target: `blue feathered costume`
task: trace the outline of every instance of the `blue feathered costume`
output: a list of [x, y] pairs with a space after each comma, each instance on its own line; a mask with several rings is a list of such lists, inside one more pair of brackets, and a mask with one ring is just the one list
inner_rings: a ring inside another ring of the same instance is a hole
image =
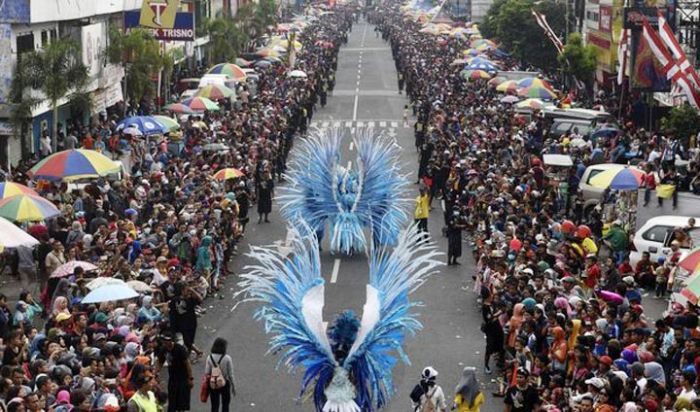
[[400, 198], [408, 179], [401, 174], [398, 160], [400, 149], [393, 140], [381, 134], [374, 133], [372, 129], [361, 129], [353, 140], [357, 151], [355, 164], [357, 169], [343, 167], [340, 162], [341, 133], [339, 127], [313, 131], [296, 149], [285, 177], [289, 184], [280, 188], [277, 199], [281, 204], [281, 213], [284, 218], [299, 229], [297, 222], [306, 222], [320, 238], [326, 228], [326, 223], [330, 223], [331, 251], [348, 254], [368, 250], [363, 228], [369, 228], [375, 246], [395, 245], [398, 234], [407, 217], [405, 199]]
[[342, 312], [327, 330], [323, 326], [324, 280], [321, 275], [318, 240], [308, 227], [302, 236], [297, 229], [291, 227], [288, 253], [273, 247], [253, 247], [250, 255], [257, 263], [248, 267], [239, 284], [242, 289], [237, 295], [243, 296], [243, 301], [255, 301], [263, 303], [255, 316], [264, 322], [266, 333], [272, 335], [269, 353], [281, 353], [281, 362], [291, 370], [301, 367], [304, 371], [301, 386], [301, 394], [312, 391], [316, 412], [350, 412], [373, 411], [386, 405], [393, 391], [392, 369], [397, 362], [396, 354], [406, 363], [410, 363], [402, 348], [406, 335], [414, 335], [421, 327], [414, 310], [418, 303], [409, 301], [409, 294], [416, 290], [442, 264], [434, 244], [426, 243], [414, 225], [398, 234], [396, 248], [379, 247], [372, 249], [369, 261], [370, 281], [366, 288], [366, 300], [360, 320], [350, 311]]

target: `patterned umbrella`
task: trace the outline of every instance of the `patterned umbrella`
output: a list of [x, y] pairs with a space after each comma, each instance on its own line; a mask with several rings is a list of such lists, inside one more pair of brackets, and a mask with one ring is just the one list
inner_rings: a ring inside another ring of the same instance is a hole
[[464, 70], [459, 74], [464, 78], [470, 80], [484, 79], [488, 79], [491, 78], [491, 74], [483, 70]]
[[194, 113], [194, 110], [193, 110], [189, 107], [181, 103], [174, 103], [165, 106], [165, 110], [177, 113], [186, 114], [190, 114]]
[[53, 271], [50, 276], [52, 278], [60, 278], [68, 276], [73, 274], [76, 267], [80, 267], [86, 272], [93, 271], [99, 268], [93, 264], [89, 262], [74, 260], [72, 260], [60, 266]]
[[93, 290], [82, 299], [81, 303], [86, 304], [131, 299], [139, 296], [139, 294], [131, 288], [122, 282], [122, 284], [107, 284]]
[[470, 56], [475, 57], [480, 55], [482, 53], [477, 50], [473, 48], [469, 48], [462, 51], [462, 54], [465, 56]]
[[519, 97], [511, 95], [509, 95], [500, 99], [500, 102], [505, 103], [512, 104], [517, 102], [521, 99]]
[[519, 87], [516, 81], [512, 80], [508, 80], [499, 84], [496, 88], [496, 91], [506, 93], [516, 93], [519, 88]]
[[609, 187], [615, 190], [634, 190], [638, 189], [644, 177], [644, 173], [640, 170], [631, 168], [617, 168], [604, 171], [596, 175], [589, 181], [591, 185], [597, 188], [605, 189]]
[[179, 129], [180, 127], [179, 123], [174, 119], [170, 117], [161, 115], [153, 115], [154, 118], [171, 132]]
[[233, 168], [227, 168], [217, 171], [212, 177], [217, 180], [225, 180], [232, 179], [244, 176], [243, 172], [237, 169]]
[[519, 108], [542, 109], [545, 105], [543, 101], [539, 99], [534, 98], [530, 98], [520, 102], [515, 105], [518, 109]]
[[217, 111], [221, 108], [214, 102], [207, 98], [203, 97], [193, 97], [180, 102], [191, 109], [195, 111]]
[[24, 185], [18, 183], [8, 182], [2, 182], [0, 185], [0, 199], [2, 199], [16, 195], [25, 194], [39, 196], [37, 192], [30, 188]]
[[198, 97], [203, 97], [207, 98], [211, 100], [218, 100], [228, 98], [235, 94], [235, 91], [225, 86], [221, 85], [208, 85], [198, 90], [199, 91], [194, 95]]
[[681, 291], [681, 295], [688, 299], [692, 304], [697, 305], [700, 294], [700, 274], [696, 274], [688, 280], [686, 285]]
[[38, 196], [28, 195], [25, 194], [21, 195], [17, 195], [7, 198], [0, 201], [0, 216], [4, 217], [10, 220], [17, 222], [42, 221], [59, 215], [60, 211], [56, 208], [54, 204], [47, 200]]
[[58, 152], [47, 157], [42, 160], [29, 170], [28, 175], [34, 179], [55, 180], [72, 180], [86, 178], [95, 178], [117, 172], [121, 170], [121, 164], [113, 161], [107, 157], [93, 150], [79, 149]]
[[499, 69], [498, 68], [495, 64], [489, 61], [483, 61], [475, 62], [472, 60], [469, 65], [465, 68], [468, 70], [481, 70], [489, 72], [495, 72]]
[[692, 272], [696, 270], [700, 264], [700, 247], [692, 250], [683, 258], [679, 261], [678, 265], [682, 268]]
[[116, 128], [117, 131], [121, 131], [127, 128], [135, 128], [144, 135], [155, 135], [167, 132], [167, 129], [154, 118], [151, 116], [136, 116], [132, 117], [127, 117], [119, 122]]
[[542, 86], [533, 85], [525, 88], [518, 90], [518, 95], [522, 97], [537, 98], [547, 100], [555, 99], [557, 96], [554, 91]]
[[518, 81], [518, 86], [522, 88], [526, 88], [534, 86], [537, 87], [542, 87], [546, 88], [550, 90], [554, 90], [550, 83], [545, 80], [535, 77], [526, 77]]
[[227, 75], [237, 81], [244, 81], [247, 77], [244, 71], [238, 65], [229, 63], [221, 63], [214, 66], [208, 70], [207, 74], [222, 74]]

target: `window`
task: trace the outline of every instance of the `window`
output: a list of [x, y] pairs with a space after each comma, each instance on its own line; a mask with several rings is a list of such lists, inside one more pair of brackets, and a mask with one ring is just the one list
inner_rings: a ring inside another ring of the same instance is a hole
[[644, 232], [641, 236], [644, 240], [656, 242], [664, 242], [668, 232], [674, 228], [670, 226], [664, 226], [658, 225], [660, 226], [654, 226]]
[[20, 56], [24, 53], [34, 51], [34, 36], [32, 32], [16, 36], [16, 47], [17, 55]]

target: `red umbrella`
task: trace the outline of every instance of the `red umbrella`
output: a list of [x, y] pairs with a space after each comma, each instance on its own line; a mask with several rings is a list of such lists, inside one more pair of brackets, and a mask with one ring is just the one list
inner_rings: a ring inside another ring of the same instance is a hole
[[698, 247], [689, 252], [684, 258], [679, 261], [678, 265], [683, 268], [691, 272], [695, 271], [700, 263], [700, 247]]

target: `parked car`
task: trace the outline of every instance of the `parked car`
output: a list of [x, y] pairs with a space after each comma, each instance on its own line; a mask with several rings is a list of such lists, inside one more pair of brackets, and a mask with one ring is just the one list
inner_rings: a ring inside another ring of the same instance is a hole
[[[632, 242], [633, 246], [630, 255], [631, 264], [635, 264], [641, 259], [642, 253], [647, 252], [650, 254], [651, 260], [655, 262], [661, 256], [668, 256], [671, 250], [670, 246], [672, 241], [677, 240], [678, 232], [673, 229], [687, 228], [690, 216], [663, 215], [649, 219], [635, 234]], [[689, 239], [682, 242], [680, 246], [681, 250], [684, 254], [697, 245], [700, 245], [700, 226], [696, 226], [686, 231], [689, 233]], [[700, 221], [697, 217], [696, 221]]]
[[582, 176], [579, 185], [579, 190], [582, 192], [584, 200], [584, 209], [585, 213], [589, 212], [591, 208], [600, 203], [604, 190], [600, 188], [592, 186], [590, 183], [591, 179], [598, 174], [604, 171], [612, 169], [620, 169], [628, 167], [641, 171], [643, 171], [633, 166], [611, 163], [603, 163], [588, 166]]

